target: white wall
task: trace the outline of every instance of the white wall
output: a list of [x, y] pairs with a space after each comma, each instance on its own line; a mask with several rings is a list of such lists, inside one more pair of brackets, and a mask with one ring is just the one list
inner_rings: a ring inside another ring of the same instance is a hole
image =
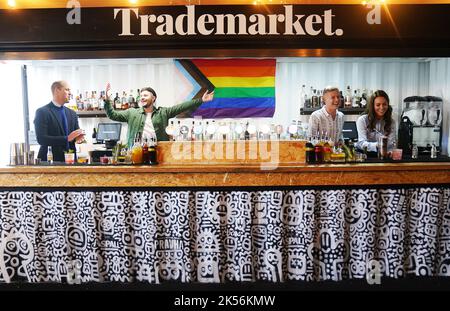
[[9, 158], [10, 154], [9, 145], [15, 142], [24, 142], [23, 109], [21, 75], [21, 64], [16, 62], [4, 62], [0, 61], [0, 94], [2, 94], [2, 98], [0, 101], [0, 109], [2, 112], [0, 118], [0, 165], [4, 165], [9, 163]]

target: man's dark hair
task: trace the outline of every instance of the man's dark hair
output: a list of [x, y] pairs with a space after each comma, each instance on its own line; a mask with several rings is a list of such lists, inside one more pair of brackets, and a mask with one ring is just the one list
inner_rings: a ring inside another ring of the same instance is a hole
[[147, 91], [151, 93], [155, 96], [155, 100], [157, 97], [157, 95], [153, 88], [149, 87], [145, 87], [140, 90], [141, 92], [146, 91]]

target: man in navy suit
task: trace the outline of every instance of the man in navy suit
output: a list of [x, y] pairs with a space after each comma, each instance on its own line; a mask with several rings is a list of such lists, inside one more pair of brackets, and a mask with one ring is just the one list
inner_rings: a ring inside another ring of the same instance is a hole
[[41, 146], [39, 150], [38, 157], [43, 161], [47, 161], [47, 156], [48, 146], [52, 146], [53, 160], [56, 161], [64, 162], [64, 152], [70, 149], [76, 152], [75, 141], [79, 142], [84, 139], [83, 131], [79, 129], [78, 118], [74, 111], [63, 105], [69, 101], [70, 91], [69, 84], [65, 81], [57, 81], [52, 84], [51, 89], [53, 96], [53, 100], [48, 104], [37, 109], [34, 122], [37, 140]]

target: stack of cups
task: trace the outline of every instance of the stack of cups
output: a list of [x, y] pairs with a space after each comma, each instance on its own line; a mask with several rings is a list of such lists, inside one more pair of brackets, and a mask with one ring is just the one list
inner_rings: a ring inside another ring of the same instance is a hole
[[10, 165], [23, 165], [24, 163], [25, 149], [25, 143], [14, 143], [10, 145]]

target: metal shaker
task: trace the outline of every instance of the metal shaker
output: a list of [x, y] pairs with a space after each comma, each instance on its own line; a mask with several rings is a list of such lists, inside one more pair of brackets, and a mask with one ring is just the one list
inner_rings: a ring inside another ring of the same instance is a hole
[[15, 166], [13, 165], [17, 165], [17, 150], [16, 145], [15, 143], [11, 143], [10, 146], [10, 165]]
[[24, 163], [25, 143], [14, 143], [10, 145], [10, 165], [23, 165]]

